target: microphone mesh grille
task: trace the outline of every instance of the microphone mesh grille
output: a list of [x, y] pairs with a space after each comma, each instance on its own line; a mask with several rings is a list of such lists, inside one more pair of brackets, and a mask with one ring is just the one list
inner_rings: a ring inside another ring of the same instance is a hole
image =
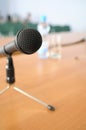
[[42, 43], [42, 38], [40, 34], [37, 30], [31, 29], [27, 29], [20, 31], [17, 36], [17, 43], [19, 50], [23, 52], [23, 53], [30, 54], [31, 54], [37, 51], [40, 47]]

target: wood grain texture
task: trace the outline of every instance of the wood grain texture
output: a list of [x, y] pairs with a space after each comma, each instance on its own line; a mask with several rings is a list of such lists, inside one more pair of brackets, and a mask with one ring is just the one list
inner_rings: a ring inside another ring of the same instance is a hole
[[[50, 111], [46, 108], [40, 104], [30, 99], [15, 91], [12, 87], [7, 91], [4, 94], [0, 95], [0, 130], [86, 130], [86, 42], [80, 44], [72, 46], [62, 48], [62, 59], [58, 60], [59, 59], [53, 59], [49, 58], [43, 60], [38, 57], [37, 53], [36, 53], [32, 55], [27, 55], [21, 54], [13, 55], [14, 65], [15, 66], [16, 80], [15, 85], [25, 91], [49, 104], [52, 104], [56, 109], [54, 112]], [[5, 71], [6, 57], [2, 57], [4, 58], [0, 58], [0, 90], [4, 88], [7, 85], [5, 81], [6, 76], [5, 75]]]

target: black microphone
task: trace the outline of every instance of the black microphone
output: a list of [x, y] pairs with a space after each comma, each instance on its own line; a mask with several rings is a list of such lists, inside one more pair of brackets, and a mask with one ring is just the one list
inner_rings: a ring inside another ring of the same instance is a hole
[[21, 30], [20, 33], [19, 31], [14, 41], [12, 41], [5, 45], [1, 47], [0, 48], [0, 54], [3, 55], [11, 55], [13, 52], [18, 51], [22, 52], [26, 54], [32, 54], [36, 52], [41, 46], [42, 42], [42, 38], [40, 33], [36, 30], [32, 29], [23, 29], [25, 30]]

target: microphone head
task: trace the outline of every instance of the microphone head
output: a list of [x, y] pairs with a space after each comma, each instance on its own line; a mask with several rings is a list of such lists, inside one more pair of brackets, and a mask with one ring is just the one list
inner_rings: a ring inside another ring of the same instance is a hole
[[22, 52], [28, 54], [32, 54], [36, 52], [41, 46], [42, 42], [42, 38], [40, 33], [36, 30], [32, 29], [24, 29], [26, 30], [21, 30], [17, 35], [16, 44], [18, 49]]

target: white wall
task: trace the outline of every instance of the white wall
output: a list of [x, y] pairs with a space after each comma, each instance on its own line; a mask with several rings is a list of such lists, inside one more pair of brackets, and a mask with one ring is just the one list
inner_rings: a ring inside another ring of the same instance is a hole
[[9, 5], [8, 8], [9, 8], [8, 10], [5, 4], [4, 5], [3, 9], [4, 8], [5, 9], [4, 12], [7, 9], [7, 14], [8, 13], [13, 14], [17, 13], [23, 17], [25, 17], [29, 11], [30, 12], [31, 12], [33, 20], [35, 20], [36, 21], [39, 17], [40, 16], [43, 14], [47, 15], [48, 19], [48, 22], [52, 24], [62, 24], [60, 25], [69, 24], [71, 26], [74, 31], [86, 31], [86, 0], [4, 0], [0, 0], [1, 3], [1, 1], [5, 1], [4, 4], [7, 1], [9, 1]]
[[8, 11], [8, 1], [6, 0], [0, 0], [0, 14], [2, 14], [3, 16], [7, 16], [6, 15]]

